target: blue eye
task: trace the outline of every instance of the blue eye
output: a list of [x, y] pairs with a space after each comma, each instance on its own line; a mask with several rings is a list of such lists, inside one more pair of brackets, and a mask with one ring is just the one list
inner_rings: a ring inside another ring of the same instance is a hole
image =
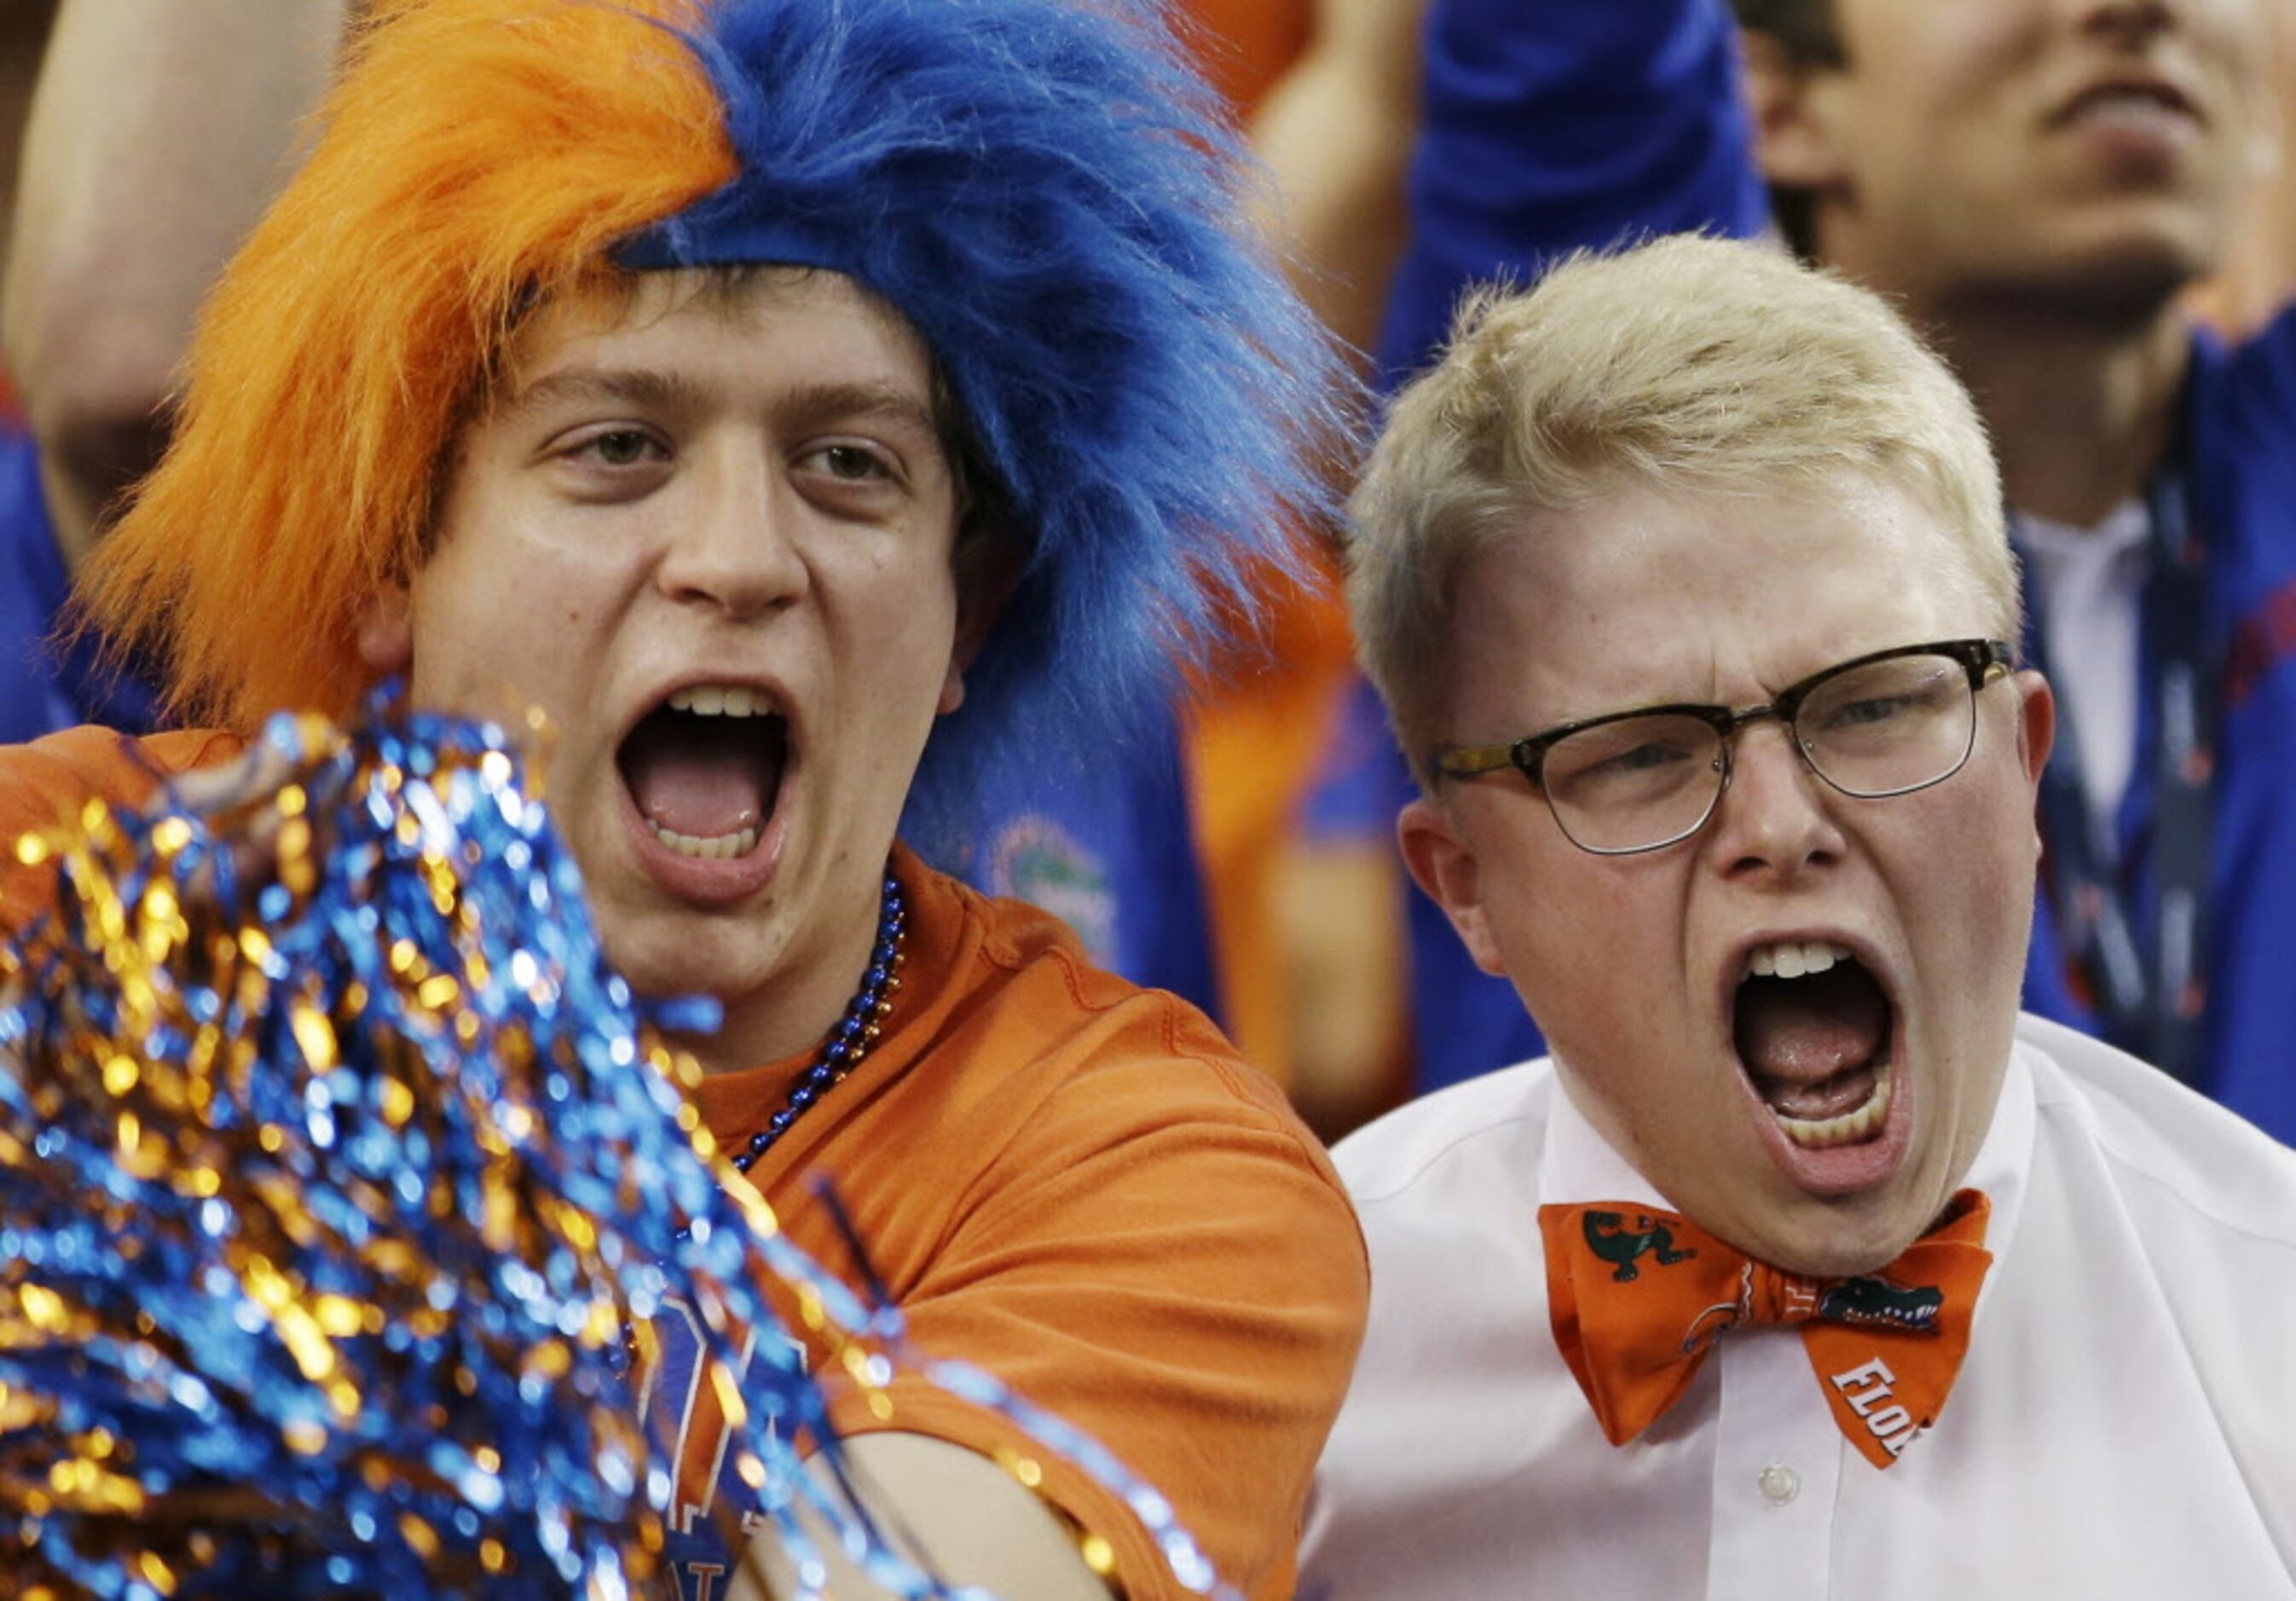
[[1828, 720], [1828, 726], [1869, 726], [1890, 721], [1903, 717], [1911, 710], [1913, 702], [1907, 696], [1867, 698], [1849, 703], [1836, 710]]
[[1691, 754], [1677, 745], [1644, 743], [1612, 756], [1599, 766], [1620, 774], [1647, 772], [1692, 759]]
[[1716, 738], [1712, 728], [1696, 720], [1670, 714], [1625, 718], [1584, 728], [1565, 736], [1548, 750], [1541, 778], [1550, 796], [1569, 804], [1614, 807], [1667, 798], [1703, 772], [1714, 759]]

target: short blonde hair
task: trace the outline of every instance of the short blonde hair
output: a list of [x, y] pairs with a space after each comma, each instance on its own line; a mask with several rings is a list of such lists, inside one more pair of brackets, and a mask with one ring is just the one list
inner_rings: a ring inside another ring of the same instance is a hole
[[1614, 255], [1572, 257], [1527, 293], [1481, 289], [1462, 305], [1443, 360], [1399, 395], [1350, 505], [1349, 596], [1363, 665], [1380, 690], [1421, 783], [1450, 690], [1450, 623], [1460, 582], [1473, 559], [1546, 513], [1566, 513], [1630, 489], [1727, 492], [1813, 490], [1843, 472], [1882, 481], [1910, 492], [1960, 538], [1961, 555], [2005, 637], [2015, 639], [2021, 615], [2016, 567], [2007, 540], [1997, 469], [1973, 403], [1938, 356], [1877, 296], [1761, 244], [1677, 235]]

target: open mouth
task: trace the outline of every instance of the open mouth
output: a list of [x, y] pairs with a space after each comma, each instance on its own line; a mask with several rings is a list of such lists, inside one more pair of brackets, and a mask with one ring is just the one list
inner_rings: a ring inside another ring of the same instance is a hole
[[788, 754], [788, 723], [758, 691], [738, 686], [696, 686], [674, 693], [637, 723], [620, 745], [616, 761], [632, 800], [657, 841], [677, 855], [707, 859], [741, 858], [756, 850], [778, 798]]
[[1878, 1137], [1883, 1129], [1891, 1100], [1892, 1005], [1874, 976], [1846, 948], [1820, 940], [1780, 942], [1751, 950], [1734, 998], [1733, 1036], [1742, 1069], [1790, 1143], [1804, 1148], [1822, 1149], [1861, 1144]]
[[2060, 126], [2085, 122], [2103, 124], [2126, 123], [2140, 126], [2168, 120], [2197, 123], [2203, 120], [2198, 108], [2174, 86], [2158, 79], [2138, 78], [2097, 84], [2072, 97], [2061, 107], [2054, 119]]

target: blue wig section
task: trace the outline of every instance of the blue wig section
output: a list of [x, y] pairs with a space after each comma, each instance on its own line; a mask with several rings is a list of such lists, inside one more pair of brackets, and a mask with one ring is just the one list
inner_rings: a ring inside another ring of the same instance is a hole
[[1296, 571], [1295, 529], [1330, 515], [1314, 451], [1331, 440], [1342, 369], [1329, 339], [1286, 286], [1241, 213], [1249, 167], [1218, 98], [1184, 60], [1154, 0], [718, 0], [695, 45], [716, 85], [742, 171], [739, 179], [616, 252], [635, 269], [781, 261], [840, 270], [897, 307], [926, 341], [960, 402], [1008, 517], [1018, 578], [967, 678], [967, 702], [936, 731], [911, 800], [911, 825], [928, 839], [963, 807], [972, 775], [1001, 741], [1057, 759], [1105, 759], [1129, 725], [1165, 715], [1183, 663], [1250, 608], [1247, 582], [1256, 555]]

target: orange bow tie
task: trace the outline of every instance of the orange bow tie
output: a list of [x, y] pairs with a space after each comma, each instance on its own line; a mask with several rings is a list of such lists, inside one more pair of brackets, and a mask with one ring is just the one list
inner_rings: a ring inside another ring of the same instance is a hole
[[1886, 1468], [1939, 1413], [1965, 1352], [1977, 1293], [1993, 1258], [1982, 1244], [1990, 1204], [1978, 1190], [1956, 1193], [1939, 1224], [1879, 1273], [1829, 1281], [1787, 1273], [1753, 1260], [1674, 1215], [1611, 1203], [1540, 1208], [1553, 1328], [1560, 1348], [1613, 1445], [1634, 1440], [1680, 1397], [1717, 1335], [1742, 1324], [1800, 1324], [1813, 1367], [1842, 1433], [1877, 1467]]

